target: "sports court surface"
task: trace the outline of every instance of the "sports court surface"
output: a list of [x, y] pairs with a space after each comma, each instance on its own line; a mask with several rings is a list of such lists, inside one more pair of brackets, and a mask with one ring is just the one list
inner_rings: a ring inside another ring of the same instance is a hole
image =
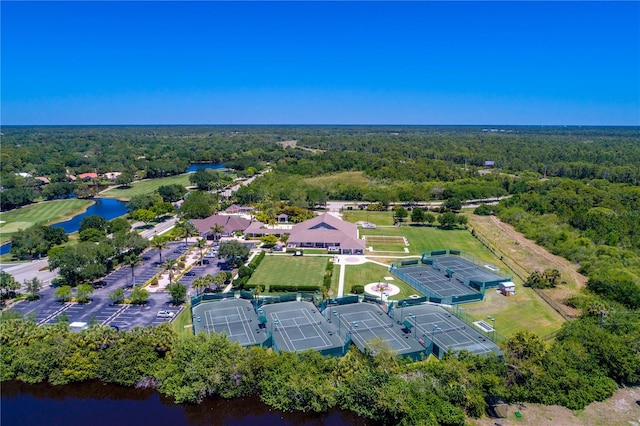
[[414, 261], [409, 264], [400, 262], [399, 266], [393, 265], [390, 271], [419, 291], [440, 303], [454, 304], [484, 299], [484, 288], [495, 287], [501, 282], [509, 281], [509, 279], [492, 272], [485, 268], [457, 256], [443, 256], [427, 257], [423, 255], [422, 264]]
[[414, 359], [419, 359], [423, 356], [428, 356], [423, 345], [408, 332], [403, 331], [403, 326], [392, 320], [378, 305], [366, 303], [355, 303], [345, 305], [329, 306], [324, 310], [324, 315], [338, 325], [340, 335], [350, 335], [353, 342], [362, 352], [370, 348], [368, 342], [373, 339], [379, 338], [389, 344], [392, 349], [402, 356], [409, 356]]
[[397, 323], [407, 326], [418, 339], [428, 346], [430, 341], [434, 342], [433, 354], [441, 358], [448, 350], [456, 351], [465, 350], [475, 354], [487, 354], [492, 353], [501, 354], [499, 347], [493, 343], [489, 337], [463, 322], [441, 307], [428, 304], [423, 304], [394, 308], [392, 314]]
[[453, 272], [453, 275], [457, 281], [462, 282], [466, 279], [481, 283], [485, 283], [497, 281], [507, 281], [505, 278], [493, 273], [482, 267], [476, 265], [456, 256], [444, 256], [440, 257], [434, 258], [440, 271], [446, 272], [448, 270]]
[[477, 294], [477, 291], [465, 285], [456, 278], [448, 277], [440, 271], [435, 269], [429, 265], [415, 265], [417, 266], [402, 267], [401, 270], [406, 275], [425, 286], [434, 293], [442, 297], [458, 296], [470, 294]]
[[243, 346], [262, 345], [268, 337], [268, 333], [260, 323], [257, 315], [250, 301], [242, 299], [231, 299], [226, 299], [201, 303], [192, 308], [193, 320], [195, 335], [200, 332], [217, 333], [224, 333], [233, 342], [238, 342]]
[[312, 303], [301, 301], [291, 301], [264, 305], [258, 309], [258, 315], [265, 318], [267, 331], [272, 333], [274, 347], [277, 351], [296, 352], [311, 349], [326, 353], [342, 350], [345, 345], [344, 340], [337, 334], [335, 329], [322, 315]]

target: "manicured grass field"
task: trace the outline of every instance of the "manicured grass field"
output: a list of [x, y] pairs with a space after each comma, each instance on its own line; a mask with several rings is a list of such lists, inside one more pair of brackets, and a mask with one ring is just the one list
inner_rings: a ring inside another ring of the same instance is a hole
[[[344, 294], [346, 295], [351, 292], [352, 285], [366, 285], [375, 282], [380, 282], [384, 280], [384, 277], [393, 276], [386, 267], [372, 263], [366, 263], [359, 265], [350, 265], [346, 267], [345, 274]], [[397, 278], [388, 282], [397, 286], [400, 288], [400, 293], [389, 298], [393, 300], [405, 299], [414, 294], [421, 294]]]
[[161, 186], [176, 184], [178, 184], [186, 187], [191, 185], [189, 178], [189, 174], [185, 174], [155, 179], [150, 179], [139, 181], [132, 183], [130, 187], [119, 187], [110, 189], [105, 191], [100, 194], [101, 197], [115, 198], [127, 201], [131, 199], [131, 197], [138, 195], [150, 194], [156, 191]]
[[262, 261], [251, 277], [248, 283], [250, 285], [260, 285], [266, 289], [271, 285], [278, 285], [282, 284], [291, 285], [296, 284], [300, 286], [322, 286], [324, 273], [329, 257], [306, 256], [295, 257], [291, 255], [267, 255]]
[[26, 229], [38, 223], [49, 224], [61, 221], [69, 218], [86, 210], [93, 202], [88, 200], [72, 199], [64, 200], [48, 201], [30, 205], [1, 214], [1, 220], [6, 223], [0, 224], [0, 241], [4, 242], [10, 240], [11, 234], [16, 232], [21, 229]]
[[497, 293], [494, 289], [487, 290], [484, 301], [460, 305], [461, 308], [476, 320], [484, 320], [488, 323], [487, 315], [496, 319], [496, 330], [499, 335], [508, 338], [512, 336], [518, 331], [525, 330], [532, 332], [543, 338], [558, 330], [565, 321], [560, 315], [551, 308], [530, 289], [518, 285], [516, 288], [517, 294], [507, 297]]
[[[436, 227], [418, 226], [404, 226], [402, 227], [394, 227], [371, 229], [366, 229], [366, 235], [372, 235], [403, 236], [407, 238], [409, 245], [409, 254], [415, 255], [419, 255], [426, 251], [449, 248], [456, 249], [480, 259], [495, 264], [497, 260], [494, 255], [466, 230], [444, 230]], [[497, 265], [502, 268], [504, 265]]]
[[[394, 226], [393, 211], [377, 212], [371, 212], [364, 210], [354, 209], [356, 210], [345, 210], [342, 212], [344, 220], [353, 223], [360, 221], [363, 221], [373, 223], [379, 226]], [[368, 234], [371, 229], [361, 229], [360, 234]]]

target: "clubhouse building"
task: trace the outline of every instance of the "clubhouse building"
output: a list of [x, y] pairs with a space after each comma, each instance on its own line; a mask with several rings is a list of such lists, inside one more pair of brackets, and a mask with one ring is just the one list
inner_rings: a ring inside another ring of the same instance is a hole
[[342, 220], [328, 213], [324, 213], [314, 218], [293, 226], [290, 232], [287, 248], [323, 248], [339, 254], [350, 254], [363, 255], [365, 251], [365, 242], [358, 237], [358, 230], [356, 225]]

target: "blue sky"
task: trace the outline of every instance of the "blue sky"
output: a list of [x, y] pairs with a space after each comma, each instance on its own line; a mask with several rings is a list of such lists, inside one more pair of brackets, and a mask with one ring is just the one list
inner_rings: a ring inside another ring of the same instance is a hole
[[640, 125], [640, 2], [122, 2], [1, 2], [1, 121], [3, 125], [24, 124], [518, 124]]

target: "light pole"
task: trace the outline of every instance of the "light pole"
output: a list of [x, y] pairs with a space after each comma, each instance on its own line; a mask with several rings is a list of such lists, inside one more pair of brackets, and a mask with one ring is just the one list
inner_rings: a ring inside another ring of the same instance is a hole
[[404, 301], [401, 305], [401, 318], [400, 322], [402, 323], [403, 321], [403, 317], [404, 319], [403, 315], [404, 307], [406, 307], [408, 305], [406, 301]]
[[271, 332], [272, 338], [273, 340], [274, 324], [277, 328], [278, 323], [279, 325], [279, 321], [280, 320], [276, 319], [272, 322], [271, 327]]
[[431, 337], [432, 343], [434, 339], [434, 334], [436, 330], [441, 330], [441, 329], [438, 325], [434, 325], [432, 329]]
[[412, 313], [409, 313], [409, 315], [413, 320], [414, 331], [413, 334], [415, 339], [417, 340], [417, 330], [416, 315]]
[[493, 330], [492, 333], [492, 341], [496, 342], [495, 341], [495, 331], [496, 333], [495, 326], [495, 322], [496, 322], [495, 318], [491, 316], [487, 316], [488, 319], [492, 321]]
[[332, 310], [333, 314], [338, 322], [338, 328], [339, 336], [341, 336], [341, 321], [339, 313], [335, 310]]

